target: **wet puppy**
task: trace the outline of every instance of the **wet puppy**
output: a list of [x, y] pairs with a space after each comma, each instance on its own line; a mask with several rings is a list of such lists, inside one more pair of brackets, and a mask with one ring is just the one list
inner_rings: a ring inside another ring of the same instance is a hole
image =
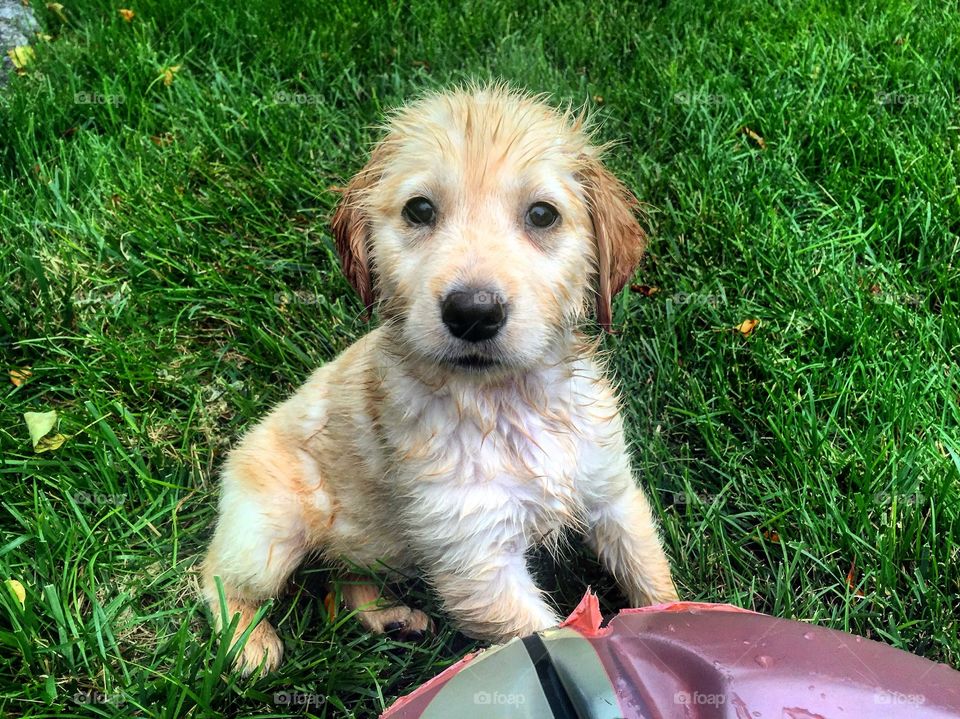
[[[377, 306], [382, 324], [314, 375], [245, 436], [224, 462], [219, 520], [204, 565], [204, 592], [216, 620], [240, 614], [238, 633], [248, 627], [261, 603], [277, 594], [307, 554], [318, 554], [332, 561], [425, 575], [464, 634], [497, 642], [555, 625], [560, 618], [531, 579], [524, 558], [532, 545], [556, 538], [567, 526], [581, 531], [636, 606], [673, 600], [677, 597], [648, 502], [632, 475], [617, 397], [594, 353], [595, 343], [579, 331], [593, 307], [598, 324], [609, 329], [612, 298], [629, 278], [644, 251], [645, 237], [635, 217], [636, 199], [603, 166], [579, 116], [556, 111], [541, 101], [497, 85], [433, 94], [397, 111], [366, 166], [348, 184], [332, 224], [345, 273], [367, 307]], [[369, 630], [415, 638], [429, 627], [424, 613], [378, 597], [374, 584], [346, 583], [342, 596]], [[252, 632], [237, 661], [243, 672], [276, 667], [283, 647], [271, 624], [263, 620]], [[215, 578], [221, 580], [227, 604], [221, 608]]]

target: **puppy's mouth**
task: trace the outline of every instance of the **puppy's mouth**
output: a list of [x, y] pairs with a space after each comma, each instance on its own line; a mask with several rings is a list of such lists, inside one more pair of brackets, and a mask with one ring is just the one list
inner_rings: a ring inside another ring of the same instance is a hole
[[472, 371], [483, 371], [495, 368], [501, 366], [501, 362], [495, 359], [475, 354], [467, 354], [454, 357], [445, 358], [445, 363], [461, 369]]

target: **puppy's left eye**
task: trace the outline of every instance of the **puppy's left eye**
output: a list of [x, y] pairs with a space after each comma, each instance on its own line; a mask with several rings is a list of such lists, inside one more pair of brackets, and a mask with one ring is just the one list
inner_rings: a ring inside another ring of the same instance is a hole
[[560, 218], [559, 214], [555, 207], [545, 202], [537, 202], [530, 206], [526, 214], [526, 219], [529, 224], [536, 228], [543, 229], [547, 228], [555, 224]]

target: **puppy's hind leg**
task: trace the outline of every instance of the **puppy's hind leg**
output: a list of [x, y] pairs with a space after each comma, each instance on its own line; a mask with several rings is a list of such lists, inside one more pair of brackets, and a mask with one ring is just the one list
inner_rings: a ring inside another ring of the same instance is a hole
[[423, 639], [425, 632], [432, 629], [432, 622], [424, 612], [408, 607], [392, 596], [383, 592], [375, 580], [358, 575], [351, 574], [344, 577], [339, 583], [340, 592], [347, 610], [355, 611], [362, 626], [370, 632], [390, 635], [405, 641], [417, 642]]
[[[297, 470], [288, 453], [268, 451], [260, 441], [251, 447], [240, 446], [229, 458], [222, 475], [220, 514], [214, 536], [204, 561], [202, 589], [213, 615], [214, 627], [219, 633], [223, 628], [224, 615], [228, 625], [238, 613], [239, 619], [233, 638], [234, 643], [249, 626], [262, 602], [278, 595], [309, 549], [302, 500], [294, 488]], [[247, 676], [261, 667], [265, 673], [277, 668], [282, 656], [283, 646], [273, 627], [264, 618], [253, 630], [235, 661], [237, 669]], [[221, 606], [216, 580], [219, 576], [227, 606]]]

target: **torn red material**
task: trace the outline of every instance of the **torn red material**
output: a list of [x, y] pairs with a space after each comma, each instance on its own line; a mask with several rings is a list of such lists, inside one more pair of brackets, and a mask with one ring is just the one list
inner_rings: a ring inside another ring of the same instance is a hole
[[599, 633], [602, 619], [597, 595], [588, 589], [578, 605], [564, 621], [560, 624], [559, 628], [569, 627], [578, 631], [585, 636], [594, 636]]

